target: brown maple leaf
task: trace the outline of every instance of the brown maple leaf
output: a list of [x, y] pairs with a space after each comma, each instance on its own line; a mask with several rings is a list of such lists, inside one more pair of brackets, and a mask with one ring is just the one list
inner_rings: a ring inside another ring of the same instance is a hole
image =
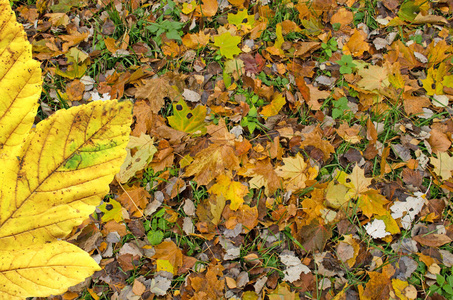
[[145, 85], [138, 86], [136, 91], [135, 96], [140, 99], [145, 99], [149, 101], [150, 108], [152, 112], [157, 114], [164, 105], [165, 103], [165, 98], [169, 98], [173, 102], [177, 102], [181, 97], [181, 95], [177, 88], [170, 85], [167, 76], [163, 76], [161, 77], [145, 80]]
[[214, 142], [206, 148], [197, 153], [193, 161], [187, 168], [184, 177], [194, 176], [194, 180], [201, 185], [207, 185], [220, 174], [225, 174], [225, 170], [239, 170], [239, 159], [235, 153], [234, 135], [229, 133], [227, 128], [223, 119], [220, 120], [218, 125], [212, 125], [208, 126], [207, 131], [211, 136], [210, 141]]
[[249, 180], [249, 184], [251, 188], [258, 188], [265, 187], [265, 194], [269, 196], [273, 194], [277, 189], [282, 187], [282, 184], [281, 180], [275, 171], [269, 159], [265, 159], [256, 162], [255, 164], [248, 164], [239, 171], [238, 174], [244, 176], [253, 178]]
[[330, 158], [331, 153], [335, 153], [335, 149], [334, 148], [329, 141], [325, 140], [322, 139], [322, 133], [319, 127], [319, 126], [309, 133], [303, 135], [305, 139], [301, 142], [300, 146], [303, 147], [307, 146], [311, 146], [315, 147], [319, 149], [323, 152], [323, 160], [326, 161]]
[[143, 209], [145, 209], [148, 203], [152, 196], [142, 187], [134, 187], [131, 189], [125, 190], [123, 194], [116, 200], [121, 203], [124, 208], [126, 208], [132, 217], [139, 217], [143, 216]]

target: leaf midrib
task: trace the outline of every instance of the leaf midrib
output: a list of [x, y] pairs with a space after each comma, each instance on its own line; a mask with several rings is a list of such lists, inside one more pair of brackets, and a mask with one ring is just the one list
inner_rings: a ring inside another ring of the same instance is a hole
[[[78, 147], [72, 151], [68, 157], [64, 160], [42, 180], [30, 193], [22, 202], [19, 206], [16, 206], [16, 208], [0, 225], [1, 229], [5, 223], [9, 220], [13, 218], [17, 212], [19, 212], [23, 204], [27, 202], [27, 201], [46, 180], [54, 174], [61, 166], [65, 164], [70, 157], [82, 147], [89, 140], [94, 136], [102, 129], [106, 126], [114, 119], [117, 117], [117, 113], [108, 119], [109, 120], [95, 132]], [[92, 117], [95, 107], [93, 107], [90, 116], [89, 120], [91, 121]], [[41, 150], [43, 150], [46, 143], [48, 139], [46, 138], [42, 147]], [[17, 179], [16, 181], [15, 196], [17, 196]], [[52, 128], [56, 120], [55, 116], [51, 126]], [[71, 128], [69, 131], [70, 133], [74, 123], [73, 121], [71, 124]], [[28, 147], [26, 148], [23, 153], [27, 153]], [[67, 145], [67, 139], [65, 143], [65, 150]], [[72, 119], [74, 120], [76, 115], [74, 115]], [[39, 163], [38, 165], [38, 175], [39, 173]], [[48, 136], [51, 130], [48, 130]], [[85, 129], [85, 133], [86, 132], [88, 125]], [[18, 173], [20, 172], [21, 168], [19, 168]], [[17, 198], [15, 198], [15, 202], [17, 202]], [[39, 157], [41, 158], [41, 152]]]

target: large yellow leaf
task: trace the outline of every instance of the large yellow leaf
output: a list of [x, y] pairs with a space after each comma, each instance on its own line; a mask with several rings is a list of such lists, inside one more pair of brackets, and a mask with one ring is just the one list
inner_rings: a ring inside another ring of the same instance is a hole
[[15, 156], [19, 150], [24, 138], [32, 126], [36, 113], [38, 105], [37, 101], [41, 93], [41, 70], [37, 61], [32, 60], [32, 51], [21, 25], [17, 23], [14, 13], [11, 11], [9, 1], [1, 0], [0, 5], [0, 88], [1, 93], [0, 110], [0, 141], [1, 157], [2, 161]]
[[105, 102], [94, 102], [89, 105], [76, 107], [69, 110], [61, 110], [37, 125], [36, 129], [27, 139], [20, 161], [17, 178], [3, 178], [9, 184], [3, 188], [2, 206], [0, 212], [0, 243], [4, 249], [13, 249], [19, 244], [25, 247], [38, 242], [42, 243], [64, 237], [90, 214], [103, 196], [108, 192], [108, 185], [119, 170], [126, 153], [124, 149], [128, 140], [129, 125], [128, 120], [131, 113], [130, 103], [118, 103], [114, 100]]
[[131, 121], [131, 104], [114, 101], [96, 102], [87, 105], [59, 111], [32, 129], [41, 90], [41, 72], [38, 63], [32, 60], [31, 48], [21, 27], [16, 21], [8, 0], [0, 0], [0, 157], [2, 164], [0, 174], [0, 299], [19, 299], [35, 296], [47, 296], [64, 292], [70, 286], [78, 283], [100, 268], [88, 254], [67, 242], [56, 240], [66, 237], [75, 226], [85, 220], [108, 191], [108, 185], [119, 170], [125, 157]]
[[28, 248], [12, 251], [0, 251], [0, 299], [21, 299], [31, 295], [38, 296], [58, 295], [62, 293], [70, 286], [77, 284], [92, 274], [93, 270], [100, 270], [99, 266], [90, 258], [89, 254], [75, 246], [66, 242], [58, 241], [57, 242], [38, 245]]

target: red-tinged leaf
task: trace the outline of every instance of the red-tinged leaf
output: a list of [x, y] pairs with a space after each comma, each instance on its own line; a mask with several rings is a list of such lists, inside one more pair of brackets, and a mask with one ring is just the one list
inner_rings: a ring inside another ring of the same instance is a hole
[[297, 77], [296, 80], [296, 84], [305, 101], [309, 101], [310, 99], [310, 90], [305, 81], [303, 77]]
[[296, 238], [301, 245], [303, 250], [309, 252], [314, 251], [318, 251], [322, 252], [327, 242], [332, 235], [332, 228], [328, 225], [323, 225], [319, 223], [319, 222], [315, 220], [311, 224], [304, 226], [298, 230]]

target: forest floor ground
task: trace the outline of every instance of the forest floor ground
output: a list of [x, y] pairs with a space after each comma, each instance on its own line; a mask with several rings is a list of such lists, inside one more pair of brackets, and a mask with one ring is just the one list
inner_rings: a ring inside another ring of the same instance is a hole
[[103, 268], [83, 283], [52, 299], [343, 299], [453, 299], [453, 233], [451, 197], [453, 190], [453, 116], [452, 1], [342, 0], [278, 1], [220, 0], [183, 1], [31, 0], [11, 3], [33, 46], [33, 57], [42, 63], [44, 85], [37, 122], [59, 110], [89, 102], [116, 99], [134, 102], [134, 118], [128, 150], [132, 163], [124, 166], [111, 185], [111, 192], [93, 214], [66, 239], [88, 252]]

